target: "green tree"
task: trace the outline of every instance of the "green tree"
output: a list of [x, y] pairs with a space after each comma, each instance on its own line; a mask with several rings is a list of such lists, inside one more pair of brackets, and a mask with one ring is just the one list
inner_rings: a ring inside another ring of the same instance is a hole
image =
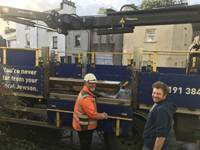
[[177, 0], [142, 0], [141, 8], [144, 9], [149, 9], [161, 7], [170, 6], [176, 4]]
[[127, 5], [123, 5], [120, 10], [121, 11], [133, 11], [138, 9], [138, 7], [134, 4], [125, 4]]

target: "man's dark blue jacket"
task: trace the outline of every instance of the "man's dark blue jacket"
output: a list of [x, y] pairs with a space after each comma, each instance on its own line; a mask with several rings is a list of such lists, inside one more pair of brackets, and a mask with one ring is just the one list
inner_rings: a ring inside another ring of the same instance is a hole
[[146, 122], [143, 135], [144, 139], [144, 146], [151, 150], [153, 150], [154, 145], [156, 137], [164, 137], [166, 138], [164, 144], [162, 148], [162, 150], [164, 150], [168, 149], [169, 144], [171, 137], [170, 137], [173, 126], [173, 116], [176, 110], [176, 107], [171, 103], [166, 100], [163, 101], [155, 104], [154, 104], [155, 106], [149, 113], [148, 115], [147, 122]]

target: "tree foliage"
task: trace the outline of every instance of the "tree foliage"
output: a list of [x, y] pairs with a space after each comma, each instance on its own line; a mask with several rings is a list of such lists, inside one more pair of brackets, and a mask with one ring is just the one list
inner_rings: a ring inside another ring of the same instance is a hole
[[138, 9], [138, 7], [134, 4], [125, 4], [127, 5], [123, 5], [120, 10], [121, 11], [133, 11]]
[[142, 0], [141, 8], [144, 9], [149, 9], [161, 7], [169, 6], [173, 5], [178, 1], [176, 0]]

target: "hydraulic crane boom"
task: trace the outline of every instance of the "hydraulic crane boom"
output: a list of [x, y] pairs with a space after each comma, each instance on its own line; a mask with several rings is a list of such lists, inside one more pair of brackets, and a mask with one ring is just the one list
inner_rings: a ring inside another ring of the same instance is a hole
[[[45, 12], [40, 12], [28, 10], [21, 9], [15, 8], [4, 6], [0, 6], [0, 17], [6, 20], [11, 21], [22, 24], [35, 27], [39, 27], [47, 29], [54, 31], [58, 31], [56, 30], [57, 26], [54, 24], [53, 26], [53, 22], [50, 19], [50, 14]], [[48, 25], [46, 26], [42, 26], [44, 25], [37, 24], [31, 20], [39, 20], [43, 21]]]
[[48, 13], [46, 12], [40, 12], [28, 10], [19, 9], [15, 8], [0, 6], [0, 17], [8, 20], [28, 25], [33, 26], [37, 26], [37, 24], [31, 20], [41, 20], [48, 24], [46, 28], [53, 31], [57, 31], [63, 34], [67, 34], [68, 30], [74, 30], [95, 29], [99, 29], [103, 34], [110, 33], [117, 33], [132, 32], [135, 26], [153, 25], [176, 24], [189, 23], [193, 23], [200, 22], [200, 5], [194, 5], [192, 6], [183, 6], [179, 7], [163, 8], [148, 10], [126, 11], [115, 12], [109, 13], [105, 16], [78, 16], [74, 14], [59, 14], [58, 12], [54, 11]]

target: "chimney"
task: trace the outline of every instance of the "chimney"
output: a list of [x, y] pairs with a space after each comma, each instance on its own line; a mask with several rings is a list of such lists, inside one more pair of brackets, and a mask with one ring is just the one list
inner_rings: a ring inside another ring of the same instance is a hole
[[66, 5], [76, 8], [75, 3], [69, 0], [63, 0], [61, 3], [61, 9], [63, 9], [63, 6]]

